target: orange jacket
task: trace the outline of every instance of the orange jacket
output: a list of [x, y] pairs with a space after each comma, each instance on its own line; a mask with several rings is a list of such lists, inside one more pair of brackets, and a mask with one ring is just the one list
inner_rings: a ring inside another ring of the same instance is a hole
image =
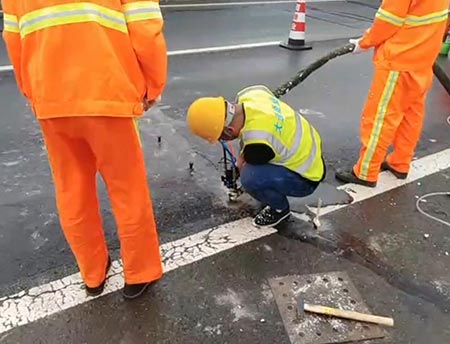
[[102, 115], [107, 116], [138, 117], [143, 113], [142, 101], [145, 95], [150, 100], [157, 98], [162, 93], [166, 83], [167, 65], [167, 54], [165, 40], [162, 32], [163, 20], [158, 1], [116, 0], [92, 0], [88, 1], [66, 0], [2, 0], [4, 15], [4, 30], [3, 34], [19, 88], [30, 101], [36, 116], [40, 119], [57, 117]]
[[375, 48], [374, 62], [378, 67], [401, 71], [408, 71], [430, 69], [438, 56], [442, 44], [442, 40], [446, 27], [450, 0], [384, 0], [376, 15], [373, 25], [364, 35], [360, 43], [361, 48]]

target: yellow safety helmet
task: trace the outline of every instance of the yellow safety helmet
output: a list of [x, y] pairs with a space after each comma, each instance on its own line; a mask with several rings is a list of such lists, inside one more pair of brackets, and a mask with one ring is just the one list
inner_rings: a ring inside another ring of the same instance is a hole
[[187, 115], [187, 123], [192, 133], [208, 141], [212, 144], [216, 143], [219, 139], [224, 129], [226, 113], [226, 108], [225, 99], [222, 97], [206, 97], [195, 100], [189, 107]]

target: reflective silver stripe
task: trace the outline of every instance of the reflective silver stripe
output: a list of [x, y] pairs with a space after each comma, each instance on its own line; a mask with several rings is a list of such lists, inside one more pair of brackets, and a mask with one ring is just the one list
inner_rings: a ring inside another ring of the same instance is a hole
[[286, 161], [294, 157], [299, 150], [303, 134], [303, 128], [301, 118], [296, 114], [296, 131], [295, 135], [294, 140], [290, 149], [283, 144], [277, 137], [268, 132], [260, 130], [252, 130], [244, 131], [242, 135], [244, 142], [251, 140], [265, 140], [269, 142], [272, 146], [276, 154], [281, 155], [282, 161]]
[[140, 9], [136, 9], [125, 11], [125, 16], [128, 16], [136, 14], [149, 13], [161, 13], [161, 10], [158, 8], [149, 8], [151, 9], [146, 8], [142, 8]]
[[62, 12], [42, 15], [33, 19], [28, 20], [20, 23], [20, 29], [24, 29], [30, 26], [43, 21], [54, 18], [61, 18], [70, 16], [75, 15], [82, 15], [91, 14], [108, 20], [114, 22], [118, 24], [126, 25], [125, 19], [119, 19], [108, 15], [98, 10], [92, 9], [82, 9], [78, 10], [70, 10]]
[[310, 124], [310, 132], [312, 139], [313, 143], [311, 152], [309, 154], [308, 159], [299, 166], [296, 170], [299, 174], [303, 174], [307, 172], [313, 163], [316, 157], [317, 153], [317, 143], [316, 138], [314, 134], [314, 130], [312, 126]]
[[[289, 149], [278, 139], [273, 135], [265, 131], [259, 130], [255, 130], [243, 131], [242, 138], [244, 142], [248, 140], [265, 140], [270, 143], [275, 151], [275, 153], [282, 158], [278, 161], [273, 162], [277, 164], [285, 163], [294, 157], [299, 151], [303, 134], [303, 128], [300, 115], [296, 115], [296, 120], [297, 130], [291, 149]], [[299, 174], [303, 174], [307, 172], [315, 161], [318, 149], [318, 144], [315, 136], [313, 127], [309, 124], [310, 133], [312, 141], [312, 147], [307, 159], [299, 166], [295, 169]]]

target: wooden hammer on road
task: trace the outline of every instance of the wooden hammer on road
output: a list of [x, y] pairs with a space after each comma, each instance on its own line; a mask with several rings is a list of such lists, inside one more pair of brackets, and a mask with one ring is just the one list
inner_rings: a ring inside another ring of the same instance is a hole
[[328, 307], [317, 305], [313, 305], [305, 303], [303, 299], [300, 299], [297, 306], [297, 312], [298, 316], [302, 316], [306, 312], [331, 316], [364, 322], [371, 323], [388, 326], [394, 326], [394, 322], [393, 318], [372, 315], [351, 311], [344, 310]]

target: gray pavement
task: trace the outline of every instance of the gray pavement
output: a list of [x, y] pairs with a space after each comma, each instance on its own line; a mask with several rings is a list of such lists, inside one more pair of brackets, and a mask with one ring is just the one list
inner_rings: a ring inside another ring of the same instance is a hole
[[[450, 338], [448, 311], [450, 307], [449, 243], [446, 228], [419, 215], [414, 208], [415, 196], [446, 189], [450, 171], [444, 172], [351, 206], [323, 218], [325, 231], [318, 237], [311, 234], [310, 225], [294, 220], [278, 234], [235, 248], [169, 273], [141, 300], [125, 304], [117, 292], [0, 335], [0, 343], [268, 343], [289, 343], [283, 324], [267, 284], [268, 277], [346, 270], [372, 312], [395, 316], [396, 328], [386, 330], [387, 337], [373, 343], [448, 343]], [[187, 106], [198, 96], [222, 94], [230, 98], [244, 86], [261, 83], [273, 88], [286, 80], [301, 68], [347, 41], [335, 39], [352, 37], [368, 25], [375, 2], [311, 3], [311, 29], [311, 40], [328, 40], [314, 43], [312, 51], [297, 53], [277, 47], [171, 57], [169, 61], [169, 80], [162, 104], [142, 118], [141, 128], [161, 243], [166, 243], [253, 214], [257, 205], [245, 197], [239, 205], [230, 206], [220, 180], [220, 147], [207, 145], [188, 134], [184, 119]], [[20, 96], [11, 73], [0, 74], [0, 216], [0, 297], [63, 277], [78, 271], [61, 232], [55, 210], [50, 172], [39, 128], [24, 99]], [[322, 134], [328, 173], [322, 196], [326, 204], [345, 203], [349, 201], [348, 195], [335, 189], [334, 171], [337, 166], [351, 166], [359, 149], [359, 119], [372, 74], [370, 54], [338, 58], [312, 75], [285, 98], [296, 109], [301, 109]], [[287, 37], [292, 12], [290, 4], [207, 10], [168, 11], [166, 16], [169, 47], [173, 50], [282, 39]], [[417, 158], [449, 148], [447, 118], [450, 114], [450, 98], [436, 81], [427, 101], [427, 115]], [[113, 218], [102, 182], [99, 186], [107, 236], [113, 258], [119, 258], [119, 249]], [[442, 198], [424, 205], [433, 213], [448, 219], [448, 199]], [[212, 29], [205, 33], [197, 23], [209, 24]], [[194, 173], [188, 170], [189, 162], [194, 162]], [[450, 69], [450, 60], [443, 60], [446, 69]], [[272, 19], [274, 26], [260, 25]], [[0, 45], [0, 65], [3, 60]], [[163, 144], [156, 143], [159, 135]]]
[[[194, 138], [187, 132], [184, 119], [186, 108], [193, 99], [199, 96], [223, 94], [228, 97], [247, 85], [261, 83], [274, 87], [311, 61], [344, 42], [328, 42], [316, 45], [311, 52], [299, 54], [279, 48], [265, 48], [226, 53], [197, 55], [171, 58], [169, 80], [161, 110], [147, 115], [141, 124], [151, 185], [162, 242], [167, 242], [240, 217], [253, 209], [244, 203], [238, 208], [230, 208], [226, 202], [226, 194], [220, 185], [220, 147], [207, 145]], [[0, 247], [1, 263], [0, 288], [7, 292], [74, 272], [75, 266], [59, 230], [58, 220], [55, 214], [51, 178], [38, 127], [25, 102], [18, 93], [11, 75], [2, 75], [0, 81], [0, 98], [3, 104], [1, 110], [0, 147], [4, 147], [0, 156], [1, 195], [0, 214], [5, 220], [2, 225]], [[285, 98], [295, 109], [304, 109], [323, 114], [306, 116], [320, 131], [324, 140], [324, 149], [328, 172], [327, 183], [338, 186], [332, 174], [338, 165], [351, 165], [359, 148], [358, 132], [360, 111], [370, 83], [371, 67], [369, 54], [355, 57], [351, 56], [332, 61]], [[445, 125], [450, 101], [437, 83], [429, 98], [428, 114], [417, 156], [424, 156], [448, 147], [448, 129]], [[100, 187], [108, 237], [115, 258], [118, 254], [118, 242], [113, 230], [114, 224], [104, 189]], [[325, 204], [346, 201], [331, 191], [323, 195]], [[194, 161], [195, 173], [191, 177], [187, 166]], [[161, 148], [157, 142], [157, 136], [163, 137]], [[8, 249], [12, 245], [18, 247], [12, 251]], [[21, 230], [15, 230], [18, 222]], [[200, 196], [201, 202], [193, 201]]]
[[[227, 7], [163, 9], [165, 20], [165, 33], [169, 51], [229, 45], [275, 41], [285, 41], [288, 37], [295, 4], [252, 5]], [[351, 37], [360, 35], [370, 24], [375, 12], [373, 8], [340, 1], [336, 2], [312, 3], [308, 6], [307, 24], [307, 41], [317, 41]], [[0, 45], [0, 65], [10, 64], [2, 41]]]
[[[446, 189], [450, 170], [422, 179], [421, 186], [411, 184], [362, 203], [350, 206], [324, 219], [328, 230], [314, 236], [301, 222], [291, 221], [280, 233], [234, 249], [168, 274], [149, 292], [147, 297], [132, 303], [124, 302], [119, 294], [113, 294], [7, 333], [2, 343], [241, 343], [290, 343], [268, 282], [270, 278], [288, 275], [303, 275], [315, 273], [346, 272], [373, 313], [391, 316], [395, 319], [395, 328], [383, 328], [385, 338], [366, 342], [399, 344], [414, 343], [444, 344], [450, 341], [450, 275], [448, 271], [450, 257], [443, 253], [449, 249], [448, 229], [425, 218], [414, 211], [415, 195]], [[448, 199], [441, 198], [429, 203], [427, 210], [448, 219]], [[291, 239], [299, 231], [307, 234], [301, 241]], [[329, 290], [331, 301], [344, 291]], [[423, 236], [425, 232], [431, 235], [427, 241]], [[316, 326], [312, 319], [310, 326]]]

